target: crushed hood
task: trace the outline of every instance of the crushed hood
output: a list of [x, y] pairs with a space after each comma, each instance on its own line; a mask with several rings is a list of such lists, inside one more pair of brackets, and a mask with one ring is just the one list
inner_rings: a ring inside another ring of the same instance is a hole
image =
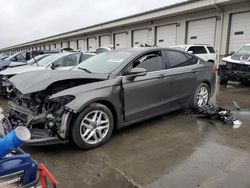
[[20, 66], [6, 69], [0, 72], [0, 75], [14, 75], [23, 73], [33, 71], [43, 70], [46, 68], [44, 67], [38, 67], [27, 65], [22, 65], [24, 66]]
[[92, 79], [103, 80], [108, 79], [109, 74], [89, 74], [82, 71], [70, 71], [64, 70], [66, 71], [60, 70], [43, 70], [39, 71], [36, 71], [19, 74], [10, 78], [9, 80], [15, 88], [19, 90], [22, 94], [27, 94], [36, 92], [44, 90], [49, 86], [54, 83], [59, 81], [68, 80], [82, 80]]
[[250, 65], [250, 61], [248, 61], [239, 57], [234, 57], [234, 58], [231, 56], [229, 56], [224, 58], [221, 60], [228, 62], [234, 63], [238, 63], [243, 64]]

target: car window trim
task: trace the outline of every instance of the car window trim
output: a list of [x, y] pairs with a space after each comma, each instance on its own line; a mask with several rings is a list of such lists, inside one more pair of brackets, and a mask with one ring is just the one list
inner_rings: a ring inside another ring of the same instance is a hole
[[[155, 49], [155, 50], [144, 52], [143, 54], [139, 54], [127, 63], [122, 69], [115, 77], [122, 76], [126, 76], [128, 75], [123, 75], [123, 74], [130, 64], [134, 62], [136, 60], [145, 55], [149, 53], [160, 52], [161, 52], [162, 62], [164, 66], [164, 56], [163, 58], [164, 50], [162, 49]], [[167, 68], [160, 70], [156, 70], [158, 71], [162, 71], [166, 69]], [[157, 72], [155, 71], [149, 71], [152, 72]], [[165, 62], [165, 66], [166, 68], [166, 64]]]

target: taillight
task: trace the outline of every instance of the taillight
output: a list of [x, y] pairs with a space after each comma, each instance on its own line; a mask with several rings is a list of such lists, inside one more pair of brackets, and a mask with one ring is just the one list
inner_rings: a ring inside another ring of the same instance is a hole
[[216, 65], [214, 64], [212, 64], [212, 68], [211, 69], [212, 73], [216, 72], [217, 68], [216, 70]]

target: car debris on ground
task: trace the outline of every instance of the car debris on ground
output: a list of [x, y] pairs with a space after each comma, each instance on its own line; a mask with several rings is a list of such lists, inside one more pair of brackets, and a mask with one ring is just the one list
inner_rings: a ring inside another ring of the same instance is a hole
[[[232, 112], [228, 109], [222, 108], [224, 107], [217, 106], [213, 104], [208, 104], [204, 106], [196, 109], [193, 112], [196, 114], [201, 115], [196, 118], [204, 118], [212, 120], [219, 120], [226, 124], [231, 126], [235, 129], [239, 128], [241, 126], [242, 122], [237, 118], [233, 116]], [[240, 110], [240, 106], [238, 105], [236, 101], [233, 101], [234, 107], [238, 110]]]

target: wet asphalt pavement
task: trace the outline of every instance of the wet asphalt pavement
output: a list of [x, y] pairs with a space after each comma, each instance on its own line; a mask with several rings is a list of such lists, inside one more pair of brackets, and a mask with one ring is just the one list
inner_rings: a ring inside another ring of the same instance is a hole
[[[67, 188], [130, 188], [134, 187], [157, 188], [191, 188], [195, 187], [246, 188], [250, 186], [250, 86], [242, 86], [236, 83], [231, 83], [227, 86], [218, 86], [213, 101], [217, 104], [233, 109], [232, 104], [232, 100], [236, 100], [242, 108], [240, 111], [234, 111], [235, 116], [239, 118], [242, 122], [241, 128], [236, 129], [217, 121], [213, 121], [201, 119], [197, 119], [195, 115], [186, 115], [182, 112], [176, 112], [141, 123], [135, 125], [116, 132], [107, 144], [99, 148], [88, 151], [82, 151], [76, 148], [72, 144], [30, 148], [24, 147], [26, 151], [31, 153], [34, 159], [45, 164], [53, 173], [60, 183], [60, 187]], [[0, 106], [6, 110], [6, 101], [0, 100]]]

